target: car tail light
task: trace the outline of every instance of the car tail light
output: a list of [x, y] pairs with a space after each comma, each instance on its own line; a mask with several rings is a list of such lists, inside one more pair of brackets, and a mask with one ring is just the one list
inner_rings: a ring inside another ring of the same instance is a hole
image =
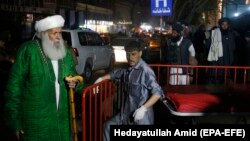
[[74, 54], [78, 57], [79, 56], [77, 48], [72, 47], [74, 52], [76, 53]]

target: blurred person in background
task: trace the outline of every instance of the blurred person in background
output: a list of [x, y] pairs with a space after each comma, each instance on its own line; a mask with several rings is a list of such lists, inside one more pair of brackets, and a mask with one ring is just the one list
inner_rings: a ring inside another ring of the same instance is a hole
[[212, 30], [211, 33], [210, 40], [209, 38], [210, 47], [207, 60], [213, 65], [228, 66], [233, 65], [234, 61], [235, 42], [235, 37], [230, 27], [230, 22], [229, 18], [225, 18], [227, 17], [220, 19], [218, 23], [219, 25], [219, 27]]
[[144, 61], [141, 57], [143, 48], [138, 41], [131, 41], [125, 45], [125, 49], [129, 66], [128, 68], [114, 70], [109, 73], [97, 79], [94, 83], [98, 83], [104, 80], [110, 79], [113, 80], [119, 80], [125, 84], [123, 91], [126, 96], [125, 103], [122, 108], [121, 112], [105, 122], [103, 126], [103, 141], [110, 141], [110, 125], [149, 125], [154, 124], [154, 114], [153, 105], [161, 98], [163, 98], [163, 92], [160, 86], [156, 81], [156, 77], [153, 71]]
[[[222, 18], [218, 21], [219, 27], [214, 29], [211, 31], [211, 35], [208, 41], [209, 43], [209, 49], [208, 56], [207, 60], [209, 61], [210, 65], [221, 66], [230, 66], [234, 65], [235, 57], [235, 48], [236, 50], [235, 36], [230, 24], [231, 23], [229, 18], [225, 17], [223, 18]], [[215, 81], [219, 83], [223, 83], [224, 79], [224, 75], [225, 71], [222, 69], [218, 69], [218, 73], [216, 74], [212, 69], [211, 73], [212, 77], [214, 75], [218, 75], [218, 80], [213, 80], [212, 79], [212, 83], [214, 83], [213, 81]], [[227, 74], [230, 79], [230, 70], [228, 70]]]
[[181, 24], [183, 27], [183, 37], [187, 38], [191, 40], [192, 40], [192, 35], [193, 33], [192, 32], [191, 25], [184, 21], [182, 21]]
[[205, 32], [206, 32], [206, 28], [204, 24], [201, 24], [198, 28], [196, 32], [194, 33], [192, 41], [195, 49], [196, 55], [197, 60], [199, 65], [206, 65], [207, 63], [207, 58], [206, 45], [206, 41], [207, 43]]
[[[183, 36], [183, 26], [178, 22], [177, 22], [172, 25], [172, 34], [169, 41], [167, 46], [166, 47], [167, 50], [163, 57], [166, 64], [181, 65], [197, 65], [198, 63], [195, 57], [195, 50], [191, 40]], [[191, 80], [189, 74], [192, 74], [192, 70], [190, 70], [186, 68], [179, 68], [174, 67], [170, 68], [170, 73], [169, 84], [174, 85], [185, 85], [190, 84]]]
[[58, 15], [52, 15], [54, 16], [49, 16], [36, 22], [35, 27], [37, 39], [23, 43], [19, 49], [14, 63], [11, 69], [5, 92], [5, 104], [4, 108], [6, 116], [6, 121], [7, 125], [14, 134], [18, 140], [27, 141], [70, 141], [71, 139], [70, 133], [71, 129], [71, 120], [68, 91], [69, 88], [76, 88], [75, 90], [79, 92], [83, 89], [83, 85], [74, 81], [66, 82], [65, 77], [77, 75], [74, 65], [71, 50], [67, 47], [65, 45], [61, 35], [61, 30], [64, 25], [64, 20], [62, 16]]

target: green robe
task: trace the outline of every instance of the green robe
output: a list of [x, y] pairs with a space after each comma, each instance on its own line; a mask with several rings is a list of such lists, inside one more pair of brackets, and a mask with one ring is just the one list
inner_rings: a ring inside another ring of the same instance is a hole
[[[7, 124], [14, 132], [21, 129], [25, 132], [24, 133], [21, 138], [26, 141], [70, 141], [72, 123], [71, 120], [71, 110], [69, 100], [69, 90], [65, 82], [64, 78], [70, 75], [74, 76], [77, 75], [73, 61], [72, 52], [66, 47], [67, 52], [65, 57], [58, 61], [58, 80], [60, 87], [60, 96], [58, 110], [56, 103], [55, 76], [51, 60], [45, 56], [41, 46], [41, 42], [37, 40], [32, 40], [21, 45], [18, 51], [16, 59], [11, 69], [11, 70], [5, 93], [5, 108]], [[76, 89], [79, 93], [83, 88], [83, 84], [78, 84]]]

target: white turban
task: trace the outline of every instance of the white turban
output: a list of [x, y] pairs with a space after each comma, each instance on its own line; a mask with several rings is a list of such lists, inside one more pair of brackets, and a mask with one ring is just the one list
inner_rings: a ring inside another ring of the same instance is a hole
[[38, 32], [46, 31], [46, 30], [54, 28], [63, 27], [64, 25], [65, 20], [64, 19], [61, 15], [52, 15], [54, 16], [49, 16], [36, 22], [35, 26], [35, 30]]

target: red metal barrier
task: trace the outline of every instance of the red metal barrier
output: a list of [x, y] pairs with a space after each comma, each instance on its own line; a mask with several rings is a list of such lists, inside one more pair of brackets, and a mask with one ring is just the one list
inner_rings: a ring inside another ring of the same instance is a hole
[[[228, 81], [229, 80], [234, 84], [245, 84], [247, 83], [247, 79], [250, 79], [250, 66], [201, 66], [181, 65], [170, 65], [164, 64], [166, 65], [160, 64], [150, 64], [150, 65], [154, 70], [157, 76], [157, 79], [160, 84], [161, 82], [161, 80], [168, 80], [170, 75], [170, 69], [173, 68], [181, 68], [191, 70], [193, 70], [185, 75], [193, 76], [191, 77], [195, 79], [194, 80], [192, 83], [193, 84], [197, 84], [208, 83], [206, 82], [200, 82], [197, 80], [209, 80], [213, 79], [214, 80], [218, 80], [220, 76], [222, 80], [225, 85]], [[169, 85], [169, 81], [166, 81], [166, 84], [163, 85]], [[162, 70], [166, 70], [165, 71], [163, 74]]]
[[118, 95], [121, 85], [118, 81], [114, 83], [110, 81], [106, 80], [96, 84], [94, 84], [84, 89], [82, 97], [82, 141], [102, 141], [102, 124], [109, 118], [118, 112], [121, 106], [122, 102], [121, 103], [122, 96]]
[[[106, 80], [101, 82], [97, 84], [94, 84], [84, 89], [82, 97], [82, 141], [102, 141], [102, 124], [109, 118], [115, 114], [119, 111], [123, 103], [124, 95], [122, 95], [122, 89], [123, 85], [119, 82], [114, 83]], [[163, 86], [169, 85], [168, 81], [170, 69], [171, 67], [182, 68], [192, 70], [192, 72], [185, 75], [191, 75], [193, 78], [192, 84], [197, 85], [204, 83], [203, 80], [215, 79], [213, 80], [219, 79], [219, 73], [222, 69], [225, 73], [222, 75], [224, 82], [222, 83], [226, 84], [228, 79], [231, 79], [232, 84], [245, 84], [250, 80], [246, 80], [249, 78], [250, 67], [236, 66], [201, 66], [179, 65], [170, 65], [154, 64], [149, 65], [152, 67], [156, 74], [158, 82]], [[163, 79], [167, 84], [161, 84]], [[228, 76], [227, 72], [230, 72], [230, 78]]]

